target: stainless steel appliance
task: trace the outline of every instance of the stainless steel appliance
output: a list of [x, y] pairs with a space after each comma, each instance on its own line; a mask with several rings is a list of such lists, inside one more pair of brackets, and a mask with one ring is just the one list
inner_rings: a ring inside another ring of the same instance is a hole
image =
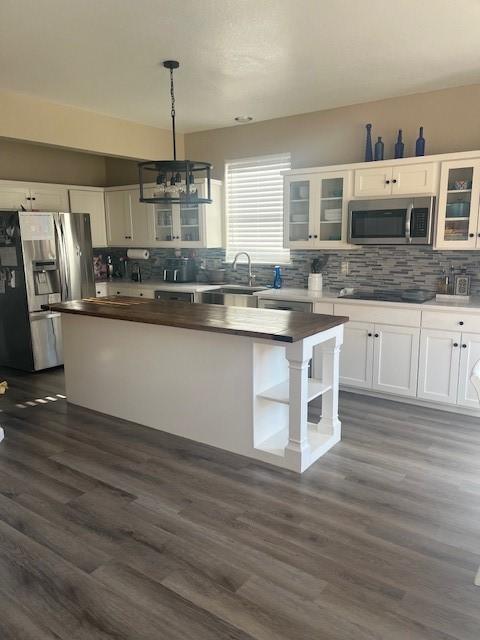
[[397, 291], [376, 291], [372, 292], [366, 291], [359, 291], [339, 297], [347, 299], [370, 300], [374, 300], [390, 302], [398, 302], [423, 303], [435, 297], [435, 294], [422, 289], [411, 289], [413, 290]]
[[274, 309], [281, 310], [293, 311], [308, 312], [313, 312], [313, 303], [309, 302], [295, 301], [288, 300], [270, 299], [259, 299], [258, 306], [260, 308]]
[[154, 295], [155, 299], [164, 300], [174, 300], [187, 302], [194, 303], [194, 293], [188, 292], [171, 291], [159, 290], [155, 290]]
[[384, 244], [388, 245], [401, 244], [419, 244], [426, 245], [432, 243], [432, 230], [435, 205], [435, 199], [432, 195], [428, 197], [395, 198], [380, 200], [357, 200], [349, 202], [349, 218], [348, 241], [353, 244], [365, 245], [372, 244]]
[[0, 365], [30, 371], [35, 371], [63, 364], [62, 341], [60, 314], [49, 312], [48, 307], [51, 303], [76, 299], [95, 295], [90, 220], [89, 214], [0, 211]]
[[195, 261], [187, 257], [176, 257], [174, 258], [167, 258], [163, 274], [163, 280], [169, 282], [177, 282], [182, 283], [195, 281], [197, 270]]

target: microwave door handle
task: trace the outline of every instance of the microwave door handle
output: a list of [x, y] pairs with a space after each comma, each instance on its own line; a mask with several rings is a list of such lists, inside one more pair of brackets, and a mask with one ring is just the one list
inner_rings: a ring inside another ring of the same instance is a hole
[[412, 218], [414, 206], [414, 202], [411, 202], [407, 208], [406, 217], [405, 236], [407, 240], [407, 243], [411, 244], [412, 242], [411, 231], [412, 222]]

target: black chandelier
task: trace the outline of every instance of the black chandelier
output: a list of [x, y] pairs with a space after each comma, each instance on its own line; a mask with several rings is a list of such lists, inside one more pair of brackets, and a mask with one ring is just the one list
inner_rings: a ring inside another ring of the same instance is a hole
[[[187, 160], [177, 160], [176, 155], [175, 120], [175, 98], [174, 91], [173, 70], [179, 68], [179, 62], [174, 60], [163, 61], [163, 66], [170, 70], [171, 111], [173, 146], [173, 160], [146, 161], [138, 164], [139, 172], [140, 202], [164, 204], [171, 203], [189, 204], [194, 203], [211, 203], [211, 163]], [[198, 192], [198, 182], [206, 179], [206, 195], [203, 191], [201, 196]], [[155, 186], [153, 195], [145, 195], [144, 190], [146, 186], [150, 187], [153, 182]]]

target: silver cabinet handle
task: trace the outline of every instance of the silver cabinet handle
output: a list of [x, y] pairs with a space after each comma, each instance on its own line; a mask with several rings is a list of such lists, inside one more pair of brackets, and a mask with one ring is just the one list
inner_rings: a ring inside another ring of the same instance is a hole
[[414, 203], [412, 201], [408, 206], [407, 210], [406, 215], [405, 236], [407, 240], [407, 241], [410, 245], [412, 242], [411, 232], [412, 216], [414, 207]]

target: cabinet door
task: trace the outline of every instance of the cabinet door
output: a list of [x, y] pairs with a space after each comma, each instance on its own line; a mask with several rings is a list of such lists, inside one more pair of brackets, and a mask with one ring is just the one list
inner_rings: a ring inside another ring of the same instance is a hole
[[95, 288], [96, 296], [97, 298], [101, 297], [105, 297], [109, 295], [108, 287], [108, 283], [105, 282], [95, 283]]
[[319, 193], [314, 225], [314, 243], [316, 248], [334, 247], [347, 243], [348, 213], [348, 204], [350, 172], [333, 173], [318, 175], [319, 187]]
[[440, 182], [437, 223], [436, 248], [453, 249], [476, 249], [479, 218], [480, 178], [480, 162], [473, 162], [453, 161], [442, 163]]
[[146, 246], [146, 247], [150, 246], [149, 223], [149, 216], [151, 216], [154, 210], [154, 205], [147, 203], [139, 202], [140, 194], [139, 189], [133, 189], [128, 192], [130, 216], [132, 228], [130, 243], [132, 245], [141, 247]]
[[316, 235], [314, 228], [314, 221], [317, 196], [316, 187], [319, 183], [307, 176], [290, 176], [285, 178], [284, 187], [284, 222], [285, 226], [284, 235], [285, 246], [292, 248], [313, 248], [314, 235]]
[[392, 180], [392, 195], [400, 195], [431, 194], [436, 192], [435, 178], [436, 176], [436, 165], [433, 163], [425, 163], [421, 164], [416, 164], [393, 167]]
[[57, 188], [37, 187], [32, 186], [30, 190], [31, 211], [69, 211], [68, 189]]
[[447, 331], [422, 329], [420, 341], [419, 371], [418, 378], [418, 397], [428, 400], [454, 404], [457, 400], [457, 391], [459, 370], [461, 334]]
[[357, 197], [378, 196], [387, 196], [391, 194], [392, 186], [392, 167], [374, 167], [376, 168], [360, 169], [355, 171], [354, 195]]
[[204, 243], [203, 235], [202, 216], [202, 206], [198, 204], [191, 203], [187, 204], [179, 204], [179, 215], [178, 224], [180, 240], [180, 246], [185, 247], [202, 247]]
[[154, 205], [153, 218], [153, 233], [155, 241], [154, 242], [155, 246], [166, 247], [172, 247], [177, 235], [174, 223], [174, 210], [178, 208], [171, 204], [165, 203], [167, 204], [158, 204]]
[[471, 382], [472, 371], [475, 366], [480, 360], [480, 335], [463, 333], [461, 338], [460, 361], [460, 366], [458, 390], [457, 402], [459, 405], [476, 409], [480, 409], [480, 400], [476, 391]]
[[108, 246], [128, 246], [131, 244], [133, 232], [132, 227], [132, 220], [130, 206], [130, 196], [129, 191], [113, 191], [105, 193], [106, 216]]
[[420, 330], [416, 328], [385, 325], [375, 325], [374, 342], [373, 388], [379, 391], [408, 396], [415, 396], [417, 391], [417, 380]]
[[371, 388], [372, 384], [373, 362], [373, 341], [374, 325], [369, 323], [359, 322], [348, 322], [344, 327], [344, 340], [340, 354], [340, 383], [344, 385], [363, 388]]
[[79, 190], [73, 189], [69, 191], [70, 207], [70, 211], [74, 213], [89, 213], [90, 217], [92, 244], [93, 247], [107, 247], [105, 208], [104, 191], [99, 191]]
[[3, 186], [0, 186], [0, 209], [20, 211], [18, 210], [30, 210], [30, 191], [28, 187], [17, 187]]

